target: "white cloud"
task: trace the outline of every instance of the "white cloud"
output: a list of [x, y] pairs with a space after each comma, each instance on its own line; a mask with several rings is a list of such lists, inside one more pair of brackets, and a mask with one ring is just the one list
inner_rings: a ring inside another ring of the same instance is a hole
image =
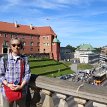
[[0, 10], [1, 12], [5, 12], [9, 11], [9, 9], [13, 7], [18, 5], [18, 3], [19, 5], [21, 0], [4, 0], [5, 2], [5, 4], [4, 5], [0, 5], [0, 8], [3, 8]]
[[19, 4], [21, 0], [6, 0], [8, 4], [9, 3], [11, 5], [15, 5]]

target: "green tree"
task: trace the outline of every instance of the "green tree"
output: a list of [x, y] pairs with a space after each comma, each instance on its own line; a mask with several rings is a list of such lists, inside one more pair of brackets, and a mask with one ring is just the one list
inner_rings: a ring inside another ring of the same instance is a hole
[[67, 48], [74, 52], [75, 52], [75, 50], [76, 48], [68, 44], [66, 47]]
[[96, 51], [94, 52], [100, 53], [101, 51], [101, 47], [99, 48], [95, 48]]

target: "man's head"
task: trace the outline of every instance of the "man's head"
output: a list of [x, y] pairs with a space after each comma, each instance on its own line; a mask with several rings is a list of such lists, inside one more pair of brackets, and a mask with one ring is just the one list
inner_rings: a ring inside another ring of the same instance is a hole
[[23, 49], [23, 44], [21, 40], [17, 38], [12, 38], [10, 42], [11, 49], [13, 53], [18, 54], [20, 54], [20, 50]]

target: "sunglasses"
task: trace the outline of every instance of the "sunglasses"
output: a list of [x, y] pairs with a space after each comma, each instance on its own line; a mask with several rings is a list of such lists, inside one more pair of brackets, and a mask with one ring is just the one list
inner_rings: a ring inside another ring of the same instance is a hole
[[21, 47], [21, 44], [10, 44], [14, 47], [15, 47], [18, 46], [16, 47]]

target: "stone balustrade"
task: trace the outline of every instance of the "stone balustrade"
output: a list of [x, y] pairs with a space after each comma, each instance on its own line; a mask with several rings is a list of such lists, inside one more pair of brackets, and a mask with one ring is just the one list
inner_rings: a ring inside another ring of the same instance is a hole
[[[28, 107], [30, 103], [31, 107], [107, 107], [107, 88], [105, 87], [99, 86], [95, 86], [90, 84], [82, 83], [78, 83], [70, 81], [65, 80], [61, 80], [57, 78], [51, 78], [43, 76], [40, 76], [36, 77], [33, 75], [32, 77], [29, 86], [30, 86], [29, 90], [30, 89], [27, 101], [28, 105], [27, 103]], [[74, 103], [69, 104], [71, 102], [73, 102], [76, 104], [72, 105]], [[67, 100], [69, 100], [69, 103], [68, 102]], [[57, 106], [56, 104], [57, 102]]]

